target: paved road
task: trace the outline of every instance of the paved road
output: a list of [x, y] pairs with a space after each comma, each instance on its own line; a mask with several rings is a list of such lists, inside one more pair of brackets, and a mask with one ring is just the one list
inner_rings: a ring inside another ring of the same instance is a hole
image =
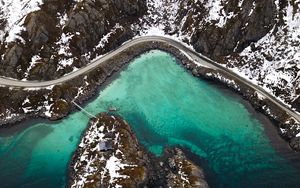
[[259, 86], [255, 85], [249, 81], [230, 70], [224, 67], [194, 51], [184, 45], [183, 44], [172, 39], [158, 36], [148, 36], [146, 37], [142, 37], [130, 40], [121, 46], [117, 49], [113, 51], [108, 53], [100, 58], [92, 61], [91, 63], [84, 67], [76, 71], [57, 79], [48, 81], [23, 81], [0, 77], [0, 85], [5, 86], [12, 87], [35, 88], [44, 88], [52, 85], [56, 85], [66, 81], [70, 80], [91, 70], [95, 68], [100, 64], [105, 61], [114, 57], [114, 56], [128, 48], [144, 42], [154, 42], [154, 41], [167, 43], [172, 46], [177, 48], [183, 52], [195, 61], [206, 67], [216, 70], [221, 70], [226, 72], [235, 79], [239, 80], [251, 88], [257, 91], [261, 95], [270, 100], [274, 103], [280, 108], [284, 110], [293, 117], [300, 122], [300, 115], [291, 109], [286, 105], [267, 92]]

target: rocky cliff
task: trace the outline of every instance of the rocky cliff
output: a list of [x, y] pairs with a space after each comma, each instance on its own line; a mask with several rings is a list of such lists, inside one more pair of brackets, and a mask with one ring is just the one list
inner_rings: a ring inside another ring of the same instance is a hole
[[[2, 1], [2, 5], [0, 13], [2, 18], [1, 27], [2, 32], [0, 36], [1, 47], [0, 50], [1, 56], [0, 75], [19, 79], [42, 80], [47, 80], [56, 78], [83, 66], [88, 63], [91, 58], [104, 53], [112, 49], [133, 36], [130, 26], [130, 24], [136, 21], [146, 10], [146, 5], [144, 1], [140, 0], [99, 0], [95, 1], [89, 0], [77, 1], [61, 0], [53, 0], [37, 1], [33, 0], [26, 3], [22, 1], [18, 2]], [[112, 36], [114, 40], [108, 40], [108, 36]], [[8, 11], [15, 11], [14, 14]]]

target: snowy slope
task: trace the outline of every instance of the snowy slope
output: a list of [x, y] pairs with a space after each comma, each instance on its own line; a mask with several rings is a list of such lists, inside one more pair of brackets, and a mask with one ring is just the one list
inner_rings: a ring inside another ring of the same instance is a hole
[[[229, 55], [226, 60], [227, 67], [231, 68], [237, 73], [257, 84], [262, 86], [285, 102], [290, 105], [299, 97], [300, 91], [299, 85], [300, 81], [300, 74], [299, 70], [300, 66], [300, 26], [299, 0], [295, 1], [288, 1], [288, 5], [281, 11], [278, 0], [274, 2], [277, 6], [277, 22], [279, 22], [279, 13], [283, 14], [283, 23], [275, 27], [264, 37], [252, 45], [255, 49], [248, 47], [239, 54]], [[195, 29], [201, 30], [205, 25], [209, 24], [221, 28], [226, 27], [228, 20], [235, 19], [238, 13], [224, 8], [228, 1], [220, 0], [205, 1], [197, 0], [192, 2], [188, 1], [184, 1], [168, 0], [164, 1], [156, 0], [148, 0], [149, 14], [145, 16], [137, 27], [140, 35], [164, 35], [184, 42], [190, 45], [191, 39]], [[256, 7], [256, 3], [254, 0], [248, 14], [251, 15]], [[242, 10], [243, 0], [238, 1], [238, 8]], [[181, 17], [180, 12], [188, 12]], [[188, 19], [190, 25], [185, 26]]]
[[300, 1], [296, 0], [294, 6], [289, 0], [288, 6], [283, 9], [283, 23], [269, 32], [268, 34], [252, 46], [247, 48], [238, 55], [242, 56], [236, 59], [231, 56], [229, 58], [227, 66], [233, 68], [238, 73], [252, 80], [266, 89], [287, 103], [292, 104], [299, 98], [300, 92], [300, 47], [300, 15], [299, 11], [300, 7]]
[[0, 29], [0, 41], [12, 42], [18, 38], [20, 39], [19, 33], [26, 28], [23, 27], [24, 20], [26, 16], [27, 15], [31, 12], [33, 12], [39, 10], [41, 5], [43, 4], [43, 0], [1, 0], [0, 3], [0, 20], [1, 20], [5, 21], [0, 24], [1, 31]]
[[[98, 187], [100, 183], [103, 187], [132, 187], [137, 183], [143, 182], [145, 178], [145, 159], [142, 158], [143, 153], [140, 149], [136, 139], [133, 135], [129, 127], [129, 125], [119, 118], [112, 116], [102, 114], [97, 116], [97, 118], [91, 120], [90, 124], [80, 143], [75, 156], [73, 159], [72, 170], [72, 183], [70, 187], [74, 188], [89, 187]], [[136, 176], [134, 180], [132, 180], [132, 176]]]

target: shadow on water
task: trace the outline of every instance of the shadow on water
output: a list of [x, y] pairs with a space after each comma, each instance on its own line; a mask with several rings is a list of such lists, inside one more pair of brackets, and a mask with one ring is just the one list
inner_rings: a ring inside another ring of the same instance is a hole
[[1, 127], [0, 130], [0, 137], [7, 137], [12, 136], [19, 133], [24, 131], [36, 124], [42, 123], [46, 125], [51, 125], [55, 126], [55, 125], [60, 123], [63, 120], [51, 121], [47, 119], [41, 118], [31, 118], [33, 119], [28, 119], [21, 122], [16, 123], [5, 127]]
[[[0, 161], [0, 171], [1, 188], [12, 187], [20, 187], [24, 183], [22, 178], [28, 168], [28, 164], [23, 162], [27, 162], [31, 160], [33, 150], [40, 140], [50, 134], [53, 130], [53, 128], [49, 126], [38, 126], [40, 127], [35, 127], [35, 131], [27, 131], [22, 135], [14, 142], [5, 149], [6, 150], [1, 152]], [[27, 142], [18, 142], [19, 139], [25, 140]]]
[[[251, 168], [247, 169], [245, 165], [236, 166], [236, 167], [232, 166], [231, 169], [229, 168], [221, 174], [216, 172], [214, 166], [211, 165], [211, 160], [204, 157], [201, 157], [190, 149], [184, 146], [177, 146], [181, 148], [189, 160], [193, 161], [194, 163], [202, 168], [205, 174], [205, 177], [210, 187], [220, 188], [231, 187], [262, 187], [260, 188], [269, 187], [276, 188], [276, 187], [280, 188], [285, 187], [295, 187], [299, 182], [299, 176], [294, 174], [300, 171], [294, 172], [292, 169], [291, 174], [285, 174], [280, 172], [285, 166], [285, 165], [274, 168], [268, 165], [269, 162], [265, 161], [262, 159], [261, 163], [267, 163], [266, 168], [258, 170], [253, 170], [252, 174], [251, 176], [247, 176], [252, 169]], [[236, 171], [242, 173], [244, 167], [246, 169], [245, 174], [241, 176], [237, 176], [236, 178], [228, 179], [228, 175], [231, 176], [230, 173]], [[222, 164], [226, 164], [225, 161], [220, 160], [219, 163]], [[251, 162], [252, 165], [262, 165], [258, 163], [255, 164]], [[280, 161], [276, 161], [277, 163]]]
[[246, 107], [249, 112], [249, 113], [253, 119], [257, 119], [263, 127], [266, 135], [269, 140], [271, 145], [275, 150], [277, 154], [283, 157], [292, 163], [293, 166], [300, 170], [300, 152], [296, 152], [291, 149], [288, 142], [281, 138], [278, 131], [278, 123], [269, 119], [267, 116], [260, 112], [254, 109], [254, 108], [250, 102], [245, 99], [239, 94], [233, 91], [223, 84], [216, 82], [211, 81], [207, 81], [207, 84], [208, 83], [214, 87], [218, 88], [223, 94], [229, 97], [236, 99], [242, 104]]
[[[229, 185], [234, 186], [234, 182], [227, 183], [226, 177], [237, 169], [242, 174], [245, 169], [245, 175], [235, 179], [239, 183], [234, 187], [249, 187], [253, 186], [258, 187], [264, 187], [272, 185], [272, 187], [293, 187], [299, 183], [300, 163], [300, 153], [292, 151], [287, 142], [282, 139], [278, 134], [276, 124], [261, 113], [255, 110], [249, 102], [223, 85], [216, 83], [210, 82], [208, 83], [221, 90], [223, 94], [236, 99], [246, 107], [252, 118], [259, 120], [260, 124], [263, 125], [264, 131], [270, 144], [275, 150], [270, 151], [268, 146], [261, 145], [259, 148], [260, 156], [253, 155], [253, 159], [251, 152], [252, 147], [249, 144], [249, 154], [242, 154], [243, 150], [239, 148], [239, 144], [228, 137], [224, 136], [220, 138], [225, 144], [217, 147], [214, 144], [214, 138], [198, 130], [185, 130], [180, 133], [183, 140], [193, 140], [195, 145], [200, 148], [212, 149], [203, 151], [208, 155], [205, 157], [201, 157], [197, 154], [192, 149], [182, 145], [180, 146], [186, 154], [189, 159], [203, 168], [208, 182], [211, 187], [229, 187]], [[217, 156], [228, 155], [232, 160], [236, 158], [238, 162], [236, 167], [232, 166], [227, 169], [225, 164], [229, 162]], [[213, 160], [215, 165], [217, 160], [222, 169], [218, 169], [217, 171], [223, 171], [224, 177], [216, 172], [216, 166], [211, 166]], [[290, 174], [281, 173], [282, 168], [290, 168]], [[255, 165], [264, 167], [260, 171], [254, 170], [251, 168]], [[225, 152], [219, 152], [219, 149], [223, 149], [228, 148]], [[282, 179], [288, 179], [283, 182], [277, 180]], [[247, 159], [247, 155], [249, 155], [249, 159]], [[257, 180], [257, 182], [253, 182], [253, 180]], [[278, 166], [271, 166], [275, 164]], [[248, 175], [250, 171], [251, 176]], [[271, 158], [265, 158], [269, 156]], [[218, 157], [215, 160], [214, 157]], [[273, 173], [269, 175], [271, 171]], [[224, 179], [221, 182], [220, 179]]]
[[209, 165], [208, 161], [203, 158], [199, 157], [200, 156], [196, 154], [189, 149], [183, 146], [175, 146], [181, 149], [185, 154], [189, 160], [193, 161], [196, 165], [202, 168], [205, 174], [205, 179], [211, 188], [212, 187], [217, 187], [218, 183], [219, 182], [216, 182], [218, 176], [214, 171]]

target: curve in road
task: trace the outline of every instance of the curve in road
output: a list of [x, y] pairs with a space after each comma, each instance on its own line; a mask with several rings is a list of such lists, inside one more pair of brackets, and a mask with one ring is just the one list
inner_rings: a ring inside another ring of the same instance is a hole
[[285, 104], [278, 100], [274, 96], [267, 92], [261, 87], [254, 84], [230, 70], [224, 67], [204, 56], [198, 53], [187, 47], [183, 44], [179, 42], [169, 38], [158, 36], [146, 36], [133, 39], [125, 43], [115, 50], [110, 52], [103, 56], [98, 59], [94, 60], [86, 66], [78, 70], [54, 80], [46, 81], [25, 81], [10, 79], [11, 78], [0, 77], [0, 85], [3, 86], [13, 87], [34, 88], [43, 88], [62, 83], [72, 79], [89, 71], [95, 68], [100, 64], [108, 60], [126, 49], [134, 46], [141, 43], [148, 42], [160, 42], [167, 43], [172, 46], [182, 51], [191, 58], [199, 63], [204, 66], [215, 70], [219, 70], [224, 71], [230, 76], [240, 81], [244, 84], [253, 89], [261, 95], [269, 100], [285, 111], [291, 116], [295, 118], [300, 123], [300, 115], [293, 110]]

